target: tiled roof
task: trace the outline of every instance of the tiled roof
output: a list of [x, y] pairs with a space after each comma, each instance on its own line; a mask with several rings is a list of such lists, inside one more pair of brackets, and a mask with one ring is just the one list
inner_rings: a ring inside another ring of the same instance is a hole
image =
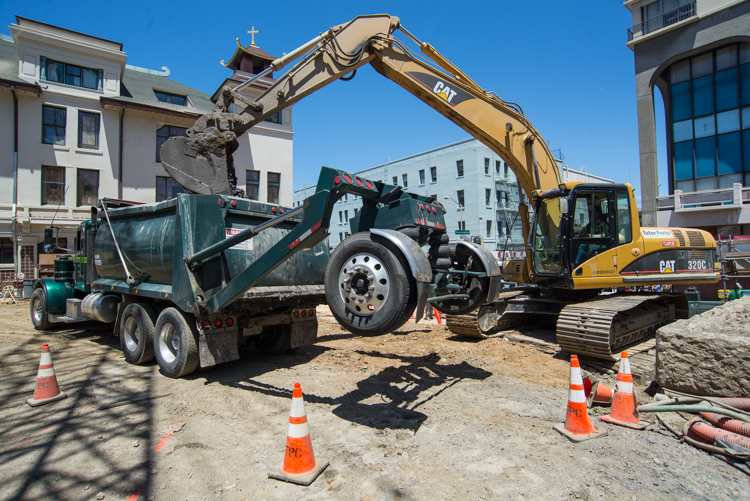
[[18, 75], [19, 68], [18, 61], [18, 54], [14, 42], [3, 39], [0, 39], [0, 79], [9, 81], [29, 84], [30, 83], [19, 78]]
[[[213, 106], [209, 95], [163, 76], [129, 69], [125, 69], [123, 74], [120, 96], [107, 96], [106, 99], [116, 101], [145, 105], [151, 107], [191, 114], [200, 115], [210, 112]], [[156, 97], [154, 90], [159, 90], [174, 94], [187, 95], [196, 107], [194, 108], [161, 102]]]

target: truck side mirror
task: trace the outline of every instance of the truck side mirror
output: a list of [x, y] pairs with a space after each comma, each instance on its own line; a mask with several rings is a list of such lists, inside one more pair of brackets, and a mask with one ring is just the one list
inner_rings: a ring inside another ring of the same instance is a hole
[[53, 228], [47, 226], [44, 230], [44, 251], [47, 253], [54, 253], [55, 247], [53, 237]]

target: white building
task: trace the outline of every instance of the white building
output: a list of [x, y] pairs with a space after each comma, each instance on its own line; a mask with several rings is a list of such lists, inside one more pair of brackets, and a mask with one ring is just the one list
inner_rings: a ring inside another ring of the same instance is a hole
[[[516, 178], [509, 166], [489, 148], [479, 141], [471, 138], [356, 172], [361, 177], [404, 187], [406, 191], [433, 197], [447, 209], [445, 216], [447, 230], [452, 242], [464, 236], [478, 242], [491, 251], [507, 256], [522, 253], [524, 248], [521, 223], [518, 219], [519, 190]], [[358, 197], [345, 195], [334, 207], [330, 229], [329, 246], [334, 247], [350, 234], [349, 220], [362, 205]], [[565, 166], [560, 168], [563, 181], [578, 180], [589, 183], [612, 183], [614, 180], [571, 169]], [[295, 206], [315, 192], [315, 186], [295, 191]]]
[[[19, 271], [29, 278], [51, 273], [51, 257], [39, 252], [44, 228], [54, 222], [64, 239], [60, 246], [72, 245], [73, 227], [90, 216], [90, 205], [105, 197], [148, 203], [173, 197], [184, 190], [172, 180], [160, 163], [159, 148], [170, 136], [183, 135], [199, 116], [212, 110], [211, 96], [167, 78], [170, 70], [154, 71], [126, 65], [127, 56], [121, 43], [18, 17], [10, 27], [11, 37], [0, 35], [0, 142], [0, 280], [9, 280]], [[288, 205], [292, 204], [292, 146], [291, 111], [285, 111], [275, 123], [265, 122], [240, 139], [240, 147], [235, 155], [238, 186], [254, 186], [258, 199]], [[239, 65], [254, 58], [239, 49], [230, 62]], [[252, 96], [271, 83], [262, 80], [245, 92]], [[249, 72], [237, 66], [232, 79], [242, 79]]]

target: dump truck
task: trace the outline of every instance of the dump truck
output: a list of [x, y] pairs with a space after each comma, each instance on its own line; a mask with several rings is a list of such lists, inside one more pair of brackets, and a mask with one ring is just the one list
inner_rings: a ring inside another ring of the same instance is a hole
[[[176, 198], [152, 204], [139, 204], [103, 199], [91, 211], [91, 218], [77, 226], [74, 249], [55, 260], [54, 278], [37, 279], [29, 308], [34, 328], [41, 330], [83, 321], [112, 322], [127, 362], [144, 365], [155, 358], [163, 374], [177, 379], [195, 370], [238, 359], [240, 346], [251, 341], [260, 352], [275, 354], [315, 343], [317, 336], [316, 306], [328, 302], [349, 331], [365, 336], [394, 331], [414, 314], [421, 319], [429, 299], [463, 300], [477, 282], [497, 289], [500, 285], [500, 270], [489, 251], [468, 242], [459, 245], [455, 274], [433, 274], [430, 260], [420, 245], [430, 246], [434, 253], [448, 251], [443, 208], [435, 199], [405, 192], [399, 187], [323, 167], [315, 193], [294, 209], [233, 196], [214, 194], [179, 194]], [[326, 240], [333, 204], [346, 193], [362, 197], [363, 207], [351, 225], [354, 234], [330, 253]], [[45, 230], [45, 251], [56, 251], [52, 227]]]

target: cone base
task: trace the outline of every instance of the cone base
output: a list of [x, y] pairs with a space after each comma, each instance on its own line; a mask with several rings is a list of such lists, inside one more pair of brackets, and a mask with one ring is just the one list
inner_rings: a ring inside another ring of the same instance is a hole
[[593, 433], [584, 435], [573, 434], [564, 428], [564, 422], [553, 426], [554, 429], [572, 441], [576, 443], [595, 438], [606, 436], [608, 432], [606, 428], [599, 429], [599, 430]]
[[317, 460], [314, 469], [306, 473], [300, 474], [289, 474], [283, 471], [281, 467], [274, 471], [268, 473], [268, 477], [279, 480], [306, 486], [308, 486], [326, 469], [329, 464], [327, 459]]
[[590, 408], [595, 404], [606, 405], [610, 405], [613, 397], [613, 391], [605, 385], [602, 385], [602, 387], [607, 389], [600, 390], [599, 388], [600, 382], [598, 381], [593, 384], [590, 394], [587, 398], [587, 407]]
[[67, 394], [61, 391], [58, 395], [42, 399], [29, 398], [25, 401], [31, 406], [34, 407], [50, 403], [67, 398]]
[[635, 423], [619, 420], [608, 415], [599, 416], [599, 420], [600, 419], [606, 422], [622, 426], [640, 430], [644, 429], [653, 423], [646, 421], [642, 420], [641, 419], [639, 423]]

